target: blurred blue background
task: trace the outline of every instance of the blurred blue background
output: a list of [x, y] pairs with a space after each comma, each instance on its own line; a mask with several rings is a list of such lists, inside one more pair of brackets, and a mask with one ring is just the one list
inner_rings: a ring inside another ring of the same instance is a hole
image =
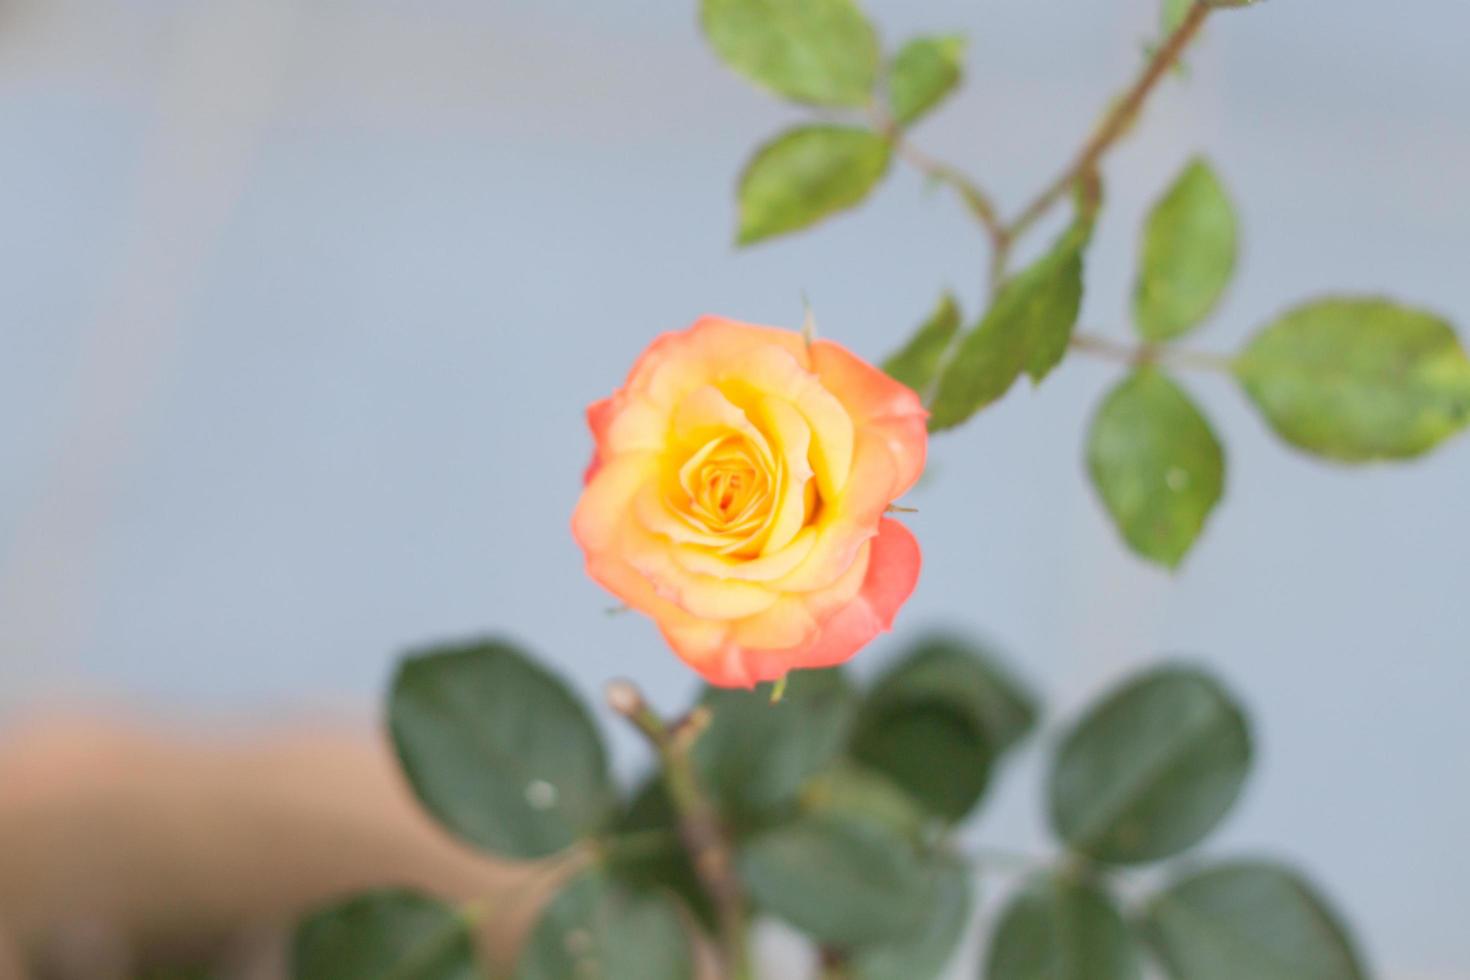
[[[625, 673], [672, 709], [695, 688], [644, 620], [604, 615], [612, 601], [585, 579], [567, 525], [588, 448], [581, 409], [613, 388], [644, 342], [705, 312], [795, 326], [806, 294], [824, 333], [875, 359], [890, 351], [948, 286], [976, 313], [985, 259], [982, 240], [953, 199], [898, 170], [865, 208], [808, 234], [738, 253], [733, 247], [732, 181], [748, 149], [797, 116], [721, 68], [696, 33], [692, 0], [13, 0], [0, 8], [0, 696], [0, 719], [91, 698], [207, 725], [331, 711], [370, 720], [394, 657], [407, 645], [489, 629], [523, 638], [593, 696], [603, 678]], [[1252, 709], [1261, 753], [1244, 801], [1210, 851], [1284, 853], [1309, 869], [1356, 924], [1385, 977], [1470, 977], [1470, 783], [1469, 439], [1413, 465], [1348, 470], [1311, 461], [1276, 442], [1223, 377], [1187, 377], [1220, 429], [1230, 460], [1228, 495], [1182, 572], [1171, 578], [1127, 554], [1085, 482], [1079, 449], [1087, 415], [1117, 370], [1080, 357], [932, 446], [932, 478], [910, 498], [927, 568], [896, 634], [857, 662], [868, 673], [917, 628], [944, 624], [990, 636], [1050, 698], [1058, 721], [1129, 669], [1173, 653], [1209, 663]], [[1194, 345], [1225, 352], [1287, 304], [1324, 291], [1389, 292], [1470, 325], [1469, 6], [1456, 0], [1419, 0], [1411, 15], [1381, 0], [1281, 0], [1215, 17], [1184, 78], [1168, 81], [1133, 139], [1109, 160], [1107, 209], [1090, 265], [1084, 326], [1122, 339], [1141, 212], [1190, 154], [1207, 152], [1231, 186], [1245, 222], [1245, 260], [1225, 308]], [[967, 87], [914, 138], [981, 176], [1010, 212], [1050, 177], [1137, 65], [1157, 18], [1151, 0], [867, 0], [890, 43], [921, 30], [964, 30], [972, 39]], [[1037, 749], [1006, 778], [973, 835], [999, 847], [1044, 848]], [[618, 767], [631, 776], [642, 753], [619, 732]]]

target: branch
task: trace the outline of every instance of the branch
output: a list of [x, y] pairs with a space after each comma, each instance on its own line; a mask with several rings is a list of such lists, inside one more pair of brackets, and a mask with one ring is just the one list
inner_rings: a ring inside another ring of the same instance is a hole
[[1176, 62], [1197, 34], [1212, 9], [1201, 2], [1195, 2], [1182, 21], [1157, 50], [1136, 81], [1113, 106], [1100, 125], [1069, 166], [1028, 205], [1006, 229], [1007, 236], [1013, 240], [1022, 234], [1064, 196], [1078, 179], [1096, 169], [1101, 160], [1126, 131], [1159, 81]]
[[991, 292], [997, 287], [1009, 250], [1011, 238], [990, 196], [970, 177], [958, 169], [925, 153], [908, 140], [902, 128], [877, 105], [873, 104], [868, 108], [873, 125], [890, 142], [898, 156], [921, 173], [933, 180], [947, 185], [956, 191], [972, 216], [978, 221], [989, 238], [992, 247], [989, 281]]
[[705, 795], [694, 772], [690, 752], [697, 737], [709, 723], [709, 710], [698, 707], [670, 726], [651, 709], [636, 686], [625, 680], [616, 680], [606, 685], [606, 701], [612, 709], [629, 720], [649, 741], [661, 757], [665, 785], [678, 816], [680, 836], [706, 893], [713, 903], [719, 926], [723, 975], [729, 980], [745, 980], [750, 976], [746, 935], [746, 904], [743, 887], [734, 871], [733, 853], [717, 810]]
[[1135, 367], [1151, 364], [1158, 364], [1180, 368], [1214, 371], [1229, 373], [1234, 369], [1234, 360], [1228, 356], [1169, 345], [1146, 344], [1136, 347], [1116, 342], [1094, 334], [1077, 333], [1070, 339], [1070, 347], [1074, 350]]

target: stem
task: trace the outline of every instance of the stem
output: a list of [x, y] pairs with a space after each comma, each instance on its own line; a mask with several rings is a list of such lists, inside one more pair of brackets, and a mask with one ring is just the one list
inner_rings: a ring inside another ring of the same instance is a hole
[[1151, 364], [1159, 364], [1185, 369], [1214, 371], [1228, 373], [1234, 370], [1234, 360], [1228, 356], [1167, 345], [1149, 344], [1133, 347], [1094, 334], [1078, 333], [1071, 338], [1070, 347], [1074, 350], [1135, 367]]
[[990, 265], [987, 279], [989, 292], [993, 295], [1003, 274], [1011, 238], [991, 197], [970, 177], [958, 169], [925, 153], [908, 140], [902, 128], [875, 103], [869, 106], [869, 114], [874, 126], [890, 143], [900, 158], [930, 179], [949, 186], [957, 192], [971, 214], [979, 223], [989, 239], [992, 248]]
[[698, 707], [671, 726], [649, 707], [639, 690], [630, 681], [620, 680], [608, 684], [605, 697], [613, 710], [627, 718], [649, 741], [662, 759], [665, 786], [679, 818], [679, 833], [702, 885], [714, 907], [719, 928], [723, 976], [729, 980], [747, 980], [751, 977], [746, 934], [746, 903], [743, 888], [734, 870], [733, 852], [718, 812], [700, 787], [689, 753], [699, 734], [709, 724], [709, 710]]
[[824, 946], [819, 948], [818, 971], [818, 980], [853, 980], [853, 975], [849, 968], [849, 957], [846, 951], [830, 947]]
[[1155, 86], [1178, 60], [1200, 29], [1212, 8], [1196, 1], [1176, 29], [1165, 40], [1133, 84], [1113, 106], [1101, 124], [1067, 168], [1028, 205], [1005, 230], [1012, 240], [1022, 234], [1060, 200], [1080, 177], [1095, 170], [1101, 160], [1127, 130]]

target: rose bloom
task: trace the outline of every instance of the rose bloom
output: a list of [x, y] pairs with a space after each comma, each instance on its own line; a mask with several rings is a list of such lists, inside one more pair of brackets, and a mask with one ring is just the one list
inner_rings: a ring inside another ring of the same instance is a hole
[[830, 340], [807, 341], [796, 332], [705, 316], [686, 330], [662, 335], [638, 359], [621, 390], [587, 409], [595, 448], [572, 524], [590, 576], [628, 605], [652, 617], [677, 655], [714, 685], [739, 688], [781, 678], [793, 669], [826, 667], [846, 661], [879, 632], [886, 631], [917, 582], [921, 553], [910, 531], [884, 515], [890, 503], [913, 486], [925, 463], [927, 414], [914, 392]]

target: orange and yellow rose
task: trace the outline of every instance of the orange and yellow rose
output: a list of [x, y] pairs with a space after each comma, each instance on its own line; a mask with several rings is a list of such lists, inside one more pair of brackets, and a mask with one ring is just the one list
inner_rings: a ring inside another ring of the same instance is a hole
[[714, 685], [747, 687], [782, 677], [792, 669], [832, 666], [847, 660], [879, 632], [887, 630], [919, 577], [920, 551], [910, 531], [885, 515], [889, 504], [912, 486], [925, 466], [927, 415], [915, 393], [830, 340], [807, 341], [796, 332], [705, 316], [686, 330], [662, 335], [641, 355], [620, 391], [587, 409], [596, 448], [572, 522], [591, 577], [627, 604], [653, 618], [677, 655]]

